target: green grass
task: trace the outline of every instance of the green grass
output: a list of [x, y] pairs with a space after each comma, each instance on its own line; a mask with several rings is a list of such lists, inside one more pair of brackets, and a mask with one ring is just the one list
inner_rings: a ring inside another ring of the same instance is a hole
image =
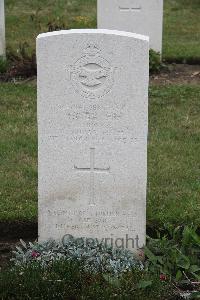
[[184, 62], [193, 63], [197, 62], [200, 63], [200, 21], [199, 23], [200, 15], [200, 0], [164, 0], [165, 5], [164, 16], [163, 54], [164, 58], [171, 62], [175, 61], [180, 62]]
[[[19, 49], [19, 45], [27, 42], [31, 50], [35, 49], [35, 39], [39, 33], [49, 31], [49, 24], [54, 25], [58, 25], [66, 29], [75, 28], [96, 28], [96, 8], [94, 0], [45, 0], [36, 0], [32, 1], [24, 0], [17, 1], [13, 0], [8, 0], [6, 4], [7, 30], [6, 32], [7, 36], [7, 46], [10, 51], [16, 51], [12, 49]], [[17, 23], [17, 29], [15, 28]]]
[[0, 220], [4, 219], [8, 220], [11, 219], [31, 219], [36, 217], [37, 211], [37, 192], [36, 188], [37, 182], [37, 157], [36, 134], [36, 92], [34, 88], [23, 85], [5, 84], [0, 84], [0, 159], [1, 163], [0, 172]]
[[198, 226], [200, 223], [200, 203], [199, 199], [200, 183], [200, 157], [199, 153], [200, 141], [200, 87], [196, 86], [169, 86], [165, 87], [154, 87], [150, 89], [150, 106], [149, 125], [150, 129], [149, 146], [148, 150], [149, 154], [148, 159], [148, 218], [149, 222], [181, 224], [194, 222]]
[[[150, 87], [149, 139], [148, 170], [148, 190], [147, 215], [149, 224], [159, 224], [168, 223], [177, 224], [194, 222], [196, 226], [200, 224], [200, 204], [199, 200], [200, 180], [200, 158], [199, 154], [200, 140], [200, 87], [196, 86], [171, 86]], [[1, 162], [0, 175], [0, 220], [26, 220], [37, 219], [37, 144], [36, 121], [36, 87], [23, 84], [18, 85], [8, 84], [0, 84], [0, 158]]]
[[[3, 300], [9, 299], [18, 300], [24, 299], [61, 300], [63, 299], [68, 300], [76, 300], [80, 299], [87, 300], [92, 299], [107, 300], [115, 299], [150, 300], [171, 299], [172, 289], [168, 283], [159, 281], [159, 275], [155, 276], [146, 272], [136, 271], [136, 270], [123, 275], [118, 279], [102, 274], [90, 275], [89, 273], [83, 272], [78, 264], [73, 262], [60, 261], [62, 262], [55, 262], [45, 269], [35, 263], [23, 268], [17, 267], [11, 270], [1, 272], [0, 277], [0, 298]], [[140, 287], [142, 282], [150, 285], [146, 288]]]
[[[12, 0], [6, 0], [6, 24], [7, 46], [9, 51], [16, 52], [20, 45], [26, 42], [30, 46], [31, 52], [35, 47], [35, 39], [38, 33], [48, 31], [49, 23], [54, 26], [57, 25], [66, 29], [75, 28], [96, 28], [96, 0], [33, 0], [35, 1], [23, 0], [18, 1]], [[199, 21], [200, 15], [200, 4], [199, 0], [165, 0], [164, 23], [163, 57], [169, 61], [192, 62], [200, 61], [200, 25]]]

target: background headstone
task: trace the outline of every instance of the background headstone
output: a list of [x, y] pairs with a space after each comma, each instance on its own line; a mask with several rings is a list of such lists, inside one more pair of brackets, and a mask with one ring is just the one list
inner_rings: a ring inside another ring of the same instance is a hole
[[[148, 99], [148, 57], [149, 45], [147, 37], [129, 33], [106, 30], [71, 30], [42, 34], [37, 37], [38, 91], [38, 104], [39, 172], [39, 240], [45, 240], [49, 238], [60, 239], [66, 234], [70, 234], [76, 237], [85, 237], [103, 239], [110, 238], [119, 245], [121, 241], [115, 239], [139, 238], [139, 247], [145, 243], [146, 215], [147, 147], [147, 135], [148, 119], [147, 115]], [[132, 247], [132, 241], [126, 241], [128, 248]]]
[[4, 0], [0, 0], [0, 56], [5, 56], [5, 21], [4, 4]]
[[150, 47], [156, 51], [161, 53], [162, 51], [163, 12], [163, 0], [98, 0], [97, 15], [98, 13], [98, 28], [107, 29], [111, 29], [122, 30], [146, 35], [150, 37]]

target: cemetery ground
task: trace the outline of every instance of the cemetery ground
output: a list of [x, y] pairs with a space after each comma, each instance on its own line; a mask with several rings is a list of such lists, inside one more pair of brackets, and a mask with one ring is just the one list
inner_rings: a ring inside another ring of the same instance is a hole
[[[200, 121], [199, 117], [200, 109], [199, 103], [200, 93], [200, 87], [196, 84], [173, 85], [173, 84], [164, 85], [150, 84], [149, 119], [148, 177], [147, 216], [147, 230], [150, 235], [156, 237], [156, 230], [168, 235], [174, 235], [173, 229], [179, 226], [189, 226], [186, 231], [190, 228], [191, 224], [198, 227], [200, 223], [199, 188], [199, 139]], [[1, 195], [0, 207], [1, 245], [1, 266], [4, 268], [11, 256], [10, 250], [14, 250], [17, 241], [21, 237], [28, 241], [33, 240], [37, 237], [37, 139], [36, 116], [36, 87], [34, 82], [28, 83], [19, 82], [15, 83], [2, 83], [0, 87], [1, 103], [0, 115], [1, 125], [1, 171], [0, 175]], [[48, 272], [36, 267], [27, 267], [26, 271], [20, 272], [20, 266], [13, 272], [2, 272], [3, 289], [7, 291], [12, 290], [10, 297], [17, 294], [25, 297], [27, 289], [33, 299], [42, 294], [46, 294], [46, 299], [51, 296], [57, 299], [60, 290], [60, 300], [67, 294], [76, 297], [90, 297], [87, 299], [93, 299], [95, 292], [98, 298], [109, 299], [113, 295], [124, 295], [138, 299], [175, 299], [169, 282], [161, 282], [158, 276], [150, 275], [145, 272], [135, 272], [131, 275], [126, 275], [119, 281], [113, 282], [101, 275], [90, 276], [81, 270], [80, 266], [73, 264], [65, 265], [61, 262], [52, 267]], [[162, 240], [163, 247], [171, 247], [171, 241], [169, 245]], [[171, 262], [170, 254], [168, 258], [163, 259], [164, 263]], [[185, 244], [185, 237], [175, 242]], [[187, 244], [188, 249], [185, 254], [193, 256]], [[189, 237], [198, 238], [193, 231]], [[53, 287], [51, 283], [56, 276], [57, 280]], [[19, 289], [20, 281], [24, 282], [23, 287]], [[144, 284], [145, 288], [139, 288], [140, 284]], [[16, 275], [22, 272], [21, 279]], [[147, 286], [151, 285], [151, 294]], [[40, 278], [46, 278], [44, 283]], [[99, 287], [104, 287], [104, 293]], [[37, 285], [37, 289], [31, 287]], [[78, 286], [73, 283], [79, 282]], [[83, 288], [87, 284], [87, 289]]]
[[[200, 160], [199, 152], [200, 138], [200, 92], [199, 22], [199, 0], [165, 0], [163, 57], [165, 62], [171, 63], [165, 70], [151, 76], [149, 92], [149, 130], [148, 163], [147, 226], [147, 233], [158, 240], [149, 240], [146, 254], [150, 262], [149, 271], [133, 271], [124, 275], [119, 279], [108, 277], [104, 274], [89, 275], [77, 262], [65, 263], [59, 262], [45, 270], [36, 263], [22, 270], [18, 267], [11, 273], [8, 262], [19, 238], [33, 242], [37, 236], [37, 138], [36, 115], [36, 81], [28, 76], [35, 75], [35, 38], [39, 32], [61, 29], [96, 27], [96, 9], [94, 0], [60, 1], [49, 0], [25, 1], [8, 0], [6, 4], [7, 38], [8, 57], [12, 65], [9, 76], [2, 75], [3, 81], [12, 81], [0, 83], [0, 159], [1, 163], [0, 178], [0, 249], [1, 287], [6, 292], [0, 298], [6, 299], [113, 299], [120, 296], [124, 299], [180, 299], [175, 291], [199, 290], [199, 285], [194, 283], [199, 280], [199, 273], [200, 221], [199, 182]], [[17, 74], [28, 77], [24, 80], [14, 78]], [[184, 255], [178, 256], [180, 248]], [[160, 259], [156, 258], [158, 248]], [[194, 64], [194, 66], [181, 63]]]
[[[193, 223], [197, 226], [200, 222], [199, 185], [199, 168], [197, 167], [200, 162], [199, 153], [199, 138], [200, 122], [199, 115], [200, 109], [199, 105], [200, 89], [199, 85], [175, 85], [159, 86], [150, 85], [149, 123], [148, 178], [148, 221], [150, 226], [161, 226], [166, 223], [177, 225]], [[16, 84], [5, 83], [0, 85], [1, 104], [1, 178], [0, 183], [1, 187], [0, 216], [1, 221], [29, 221], [37, 219], [37, 138], [36, 115], [36, 89], [35, 85], [20, 83]]]
[[[7, 44], [8, 51], [12, 54], [24, 46], [28, 47], [30, 53], [34, 52], [35, 46], [35, 39], [39, 32], [44, 32], [51, 31], [55, 29], [88, 28], [96, 28], [96, 0], [78, 0], [74, 1], [58, 0], [44, 0], [30, 1], [22, 0], [20, 1], [8, 0], [6, 4]], [[199, 51], [199, 13], [200, 9], [199, 4], [199, 0], [166, 0], [164, 3], [164, 29], [163, 52], [163, 58], [170, 62], [176, 62], [195, 63], [200, 62]]]

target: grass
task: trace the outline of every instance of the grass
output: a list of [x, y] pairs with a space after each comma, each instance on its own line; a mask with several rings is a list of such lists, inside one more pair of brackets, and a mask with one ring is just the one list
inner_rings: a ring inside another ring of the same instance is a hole
[[187, 224], [193, 223], [199, 226], [200, 222], [200, 203], [199, 199], [200, 183], [200, 158], [199, 154], [200, 138], [200, 105], [199, 101], [200, 95], [200, 88], [197, 86], [170, 86], [163, 87], [154, 87], [150, 89], [149, 141], [148, 156], [148, 222], [180, 224]]
[[[200, 86], [171, 86], [150, 87], [149, 145], [148, 156], [148, 190], [147, 215], [149, 225], [156, 224], [170, 223], [174, 224], [189, 223], [200, 224], [200, 208], [199, 197], [200, 183], [199, 179], [200, 173], [200, 158], [199, 154], [200, 136], [200, 105], [199, 101], [200, 95]], [[0, 158], [1, 162], [0, 181], [0, 220], [28, 220], [37, 219], [37, 148], [36, 115], [36, 88], [30, 85], [5, 83], [0, 85]]]
[[[59, 26], [66, 29], [75, 28], [86, 28], [84, 27], [96, 28], [96, 9], [94, 0], [77, 0], [73, 1], [65, 0], [38, 0], [32, 1], [24, 0], [18, 1], [12, 0], [8, 0], [6, 12], [7, 20], [7, 46], [10, 51], [16, 51], [13, 49], [18, 49], [20, 44], [27, 43], [30, 47], [31, 52], [35, 47], [35, 39], [40, 32], [45, 32], [49, 31], [50, 26]], [[16, 31], [16, 23], [18, 27]]]
[[200, 21], [199, 23], [200, 15], [200, 0], [165, 0], [164, 23], [163, 55], [164, 58], [170, 62], [175, 62], [200, 63]]
[[[49, 31], [50, 27], [53, 28], [59, 27], [67, 29], [74, 28], [96, 28], [96, 0], [37, 0], [33, 1], [23, 0], [19, 1], [11, 0], [6, 0], [6, 35], [7, 47], [9, 51], [14, 52], [18, 51], [21, 45], [28, 44], [30, 48], [30, 52], [35, 49], [35, 39], [38, 33]], [[199, 0], [165, 0], [164, 19], [163, 57], [169, 61], [184, 62], [192, 63], [196, 62], [200, 62], [200, 47], [199, 43], [200, 37], [200, 26], [199, 22], [200, 14], [200, 5]]]
[[5, 84], [0, 84], [0, 159], [1, 163], [0, 174], [0, 220], [5, 219], [9, 220], [16, 219], [32, 219], [36, 217], [37, 197], [37, 192], [36, 188], [37, 182], [37, 165], [36, 124], [36, 92], [34, 88], [23, 85]]
[[123, 275], [119, 279], [111, 277], [105, 274], [101, 274], [92, 275], [82, 271], [80, 266], [74, 262], [59, 261], [49, 265], [48, 269], [45, 269], [34, 263], [26, 267], [15, 267], [14, 269], [1, 272], [0, 277], [0, 297], [2, 300], [11, 299], [15, 300], [22, 299], [41, 299], [45, 300], [78, 299], [100, 299], [98, 300], [117, 299], [150, 300], [171, 299], [172, 290], [169, 284], [165, 282], [161, 282], [157, 276], [140, 271], [133, 271]]

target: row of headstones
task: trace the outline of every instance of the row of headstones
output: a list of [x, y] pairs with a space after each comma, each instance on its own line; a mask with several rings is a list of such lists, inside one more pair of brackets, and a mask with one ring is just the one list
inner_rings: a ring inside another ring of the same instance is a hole
[[[107, 29], [123, 30], [149, 36], [150, 38], [150, 47], [156, 51], [161, 53], [162, 49], [162, 35], [163, 13], [163, 0], [98, 0], [98, 6], [97, 10], [98, 14], [98, 28]], [[5, 54], [5, 27], [4, 4], [4, 0], [0, 0], [0, 56]]]

